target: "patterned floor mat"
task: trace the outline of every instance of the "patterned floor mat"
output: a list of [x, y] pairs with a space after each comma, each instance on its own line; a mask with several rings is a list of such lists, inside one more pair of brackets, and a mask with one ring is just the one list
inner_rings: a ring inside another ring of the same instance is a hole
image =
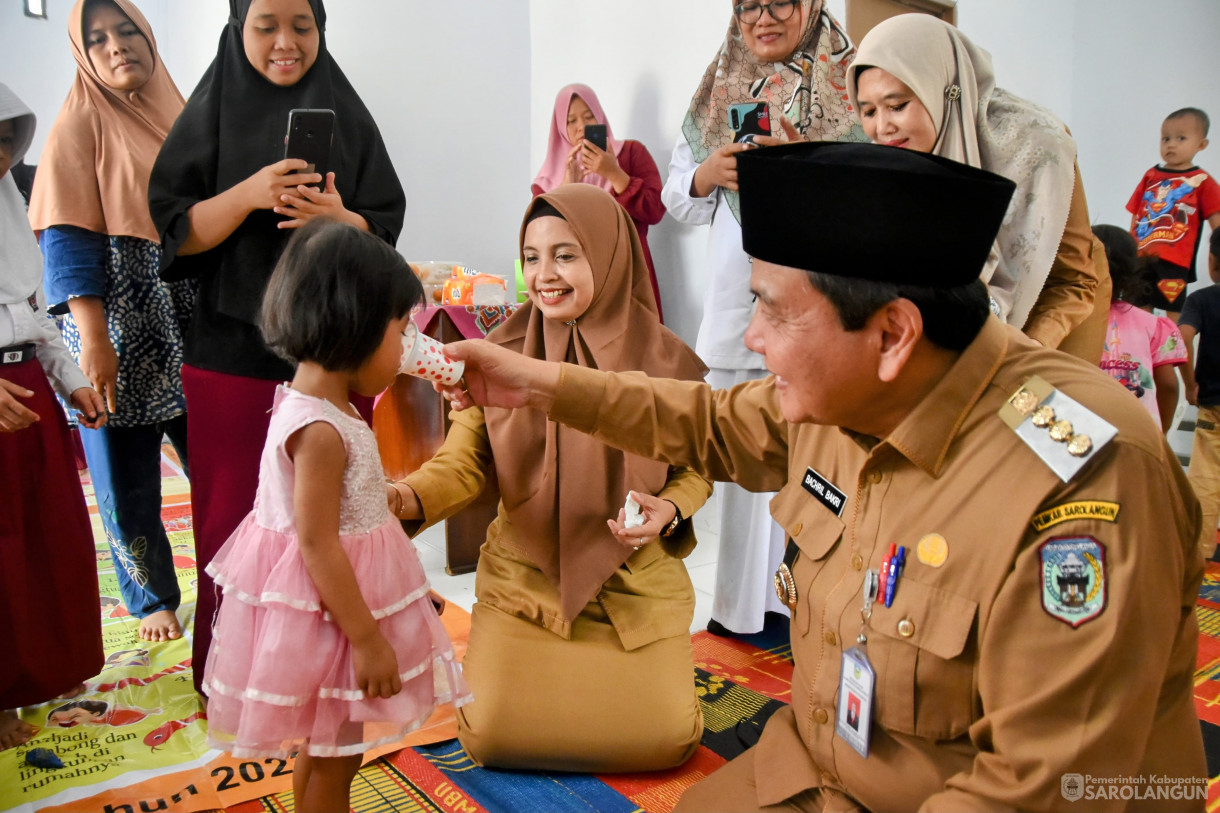
[[[65, 702], [24, 709], [21, 716], [43, 729], [26, 747], [0, 752], [0, 811], [102, 811], [116, 813], [159, 810], [183, 813], [221, 808], [231, 813], [292, 812], [291, 765], [280, 760], [234, 760], [206, 749], [204, 715], [192, 685], [187, 641], [149, 646], [136, 639], [137, 622], [123, 608], [87, 476], [83, 480], [95, 522], [104, 642], [109, 658], [104, 672], [86, 686], [91, 718], [69, 728], [48, 724], [48, 717]], [[452, 712], [441, 712], [426, 739], [433, 744], [388, 751], [364, 766], [353, 786], [352, 803], [354, 811], [473, 813], [527, 811], [584, 811], [669, 813], [684, 790], [754, 743], [768, 717], [789, 700], [792, 662], [786, 623], [771, 623], [758, 635], [724, 638], [701, 632], [693, 636], [695, 679], [705, 719], [705, 733], [696, 754], [678, 769], [644, 774], [596, 775], [488, 770], [474, 765], [454, 738]], [[1197, 608], [1200, 632], [1194, 694], [1208, 756], [1209, 811], [1220, 810], [1220, 564], [1209, 562]], [[164, 459], [164, 516], [184, 596], [183, 622], [189, 624], [196, 580], [188, 486], [171, 453]], [[56, 772], [24, 764], [25, 754], [33, 747], [50, 747], [68, 766]], [[470, 617], [451, 604], [444, 617], [462, 651]]]

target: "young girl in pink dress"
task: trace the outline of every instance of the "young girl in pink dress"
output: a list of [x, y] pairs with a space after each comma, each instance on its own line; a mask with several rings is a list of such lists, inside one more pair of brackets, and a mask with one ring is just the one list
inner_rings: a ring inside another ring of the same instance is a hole
[[[291, 384], [279, 386], [261, 463], [256, 505], [207, 567], [224, 594], [203, 679], [209, 702], [210, 743], [239, 757], [287, 757], [296, 752], [294, 792], [297, 811], [347, 810], [350, 785], [368, 748], [396, 741], [425, 721], [439, 702], [465, 703], [470, 697], [450, 642], [428, 595], [429, 587], [414, 547], [386, 506], [382, 469], [374, 435], [348, 401], [349, 391], [373, 397], [395, 380], [403, 350], [402, 337], [413, 307], [423, 302], [422, 287], [396, 250], [372, 235], [332, 221], [316, 220], [301, 228], [289, 242], [268, 284], [260, 327], [269, 346], [297, 367]], [[393, 723], [390, 732], [365, 733], [365, 723]]]

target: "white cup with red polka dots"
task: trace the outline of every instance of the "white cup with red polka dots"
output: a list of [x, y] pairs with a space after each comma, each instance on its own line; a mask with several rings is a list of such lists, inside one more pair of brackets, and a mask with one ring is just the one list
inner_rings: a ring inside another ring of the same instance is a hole
[[444, 345], [435, 339], [419, 332], [412, 321], [404, 331], [402, 340], [403, 346], [403, 355], [399, 370], [399, 374], [409, 374], [429, 381], [440, 382], [446, 386], [453, 386], [459, 382], [464, 371], [464, 361], [449, 359], [444, 352]]

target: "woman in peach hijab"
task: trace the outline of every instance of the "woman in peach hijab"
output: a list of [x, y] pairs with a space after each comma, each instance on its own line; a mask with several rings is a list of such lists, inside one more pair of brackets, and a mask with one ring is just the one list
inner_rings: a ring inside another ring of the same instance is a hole
[[110, 415], [108, 425], [80, 433], [124, 602], [139, 622], [139, 638], [162, 642], [182, 635], [177, 611], [180, 595], [168, 539], [161, 521], [161, 443], [168, 435], [186, 468], [186, 407], [181, 385], [182, 338], [194, 296], [190, 283], [165, 283], [159, 278], [160, 242], [147, 205], [152, 162], [185, 103], [157, 51], [150, 25], [130, 0], [77, 0], [69, 15], [68, 33], [77, 67], [75, 81], [47, 139], [32, 192], [29, 221], [40, 234], [46, 292], [51, 314], [59, 314], [65, 341], [94, 388], [105, 398]]

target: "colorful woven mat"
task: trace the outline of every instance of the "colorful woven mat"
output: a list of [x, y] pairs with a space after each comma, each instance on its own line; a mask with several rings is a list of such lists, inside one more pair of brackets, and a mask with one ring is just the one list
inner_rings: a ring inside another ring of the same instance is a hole
[[[352, 810], [403, 813], [434, 810], [455, 813], [565, 811], [595, 813], [669, 813], [685, 790], [754, 743], [767, 717], [787, 702], [792, 670], [787, 624], [770, 624], [761, 634], [724, 639], [702, 631], [693, 636], [696, 684], [705, 718], [705, 733], [696, 754], [681, 767], [666, 771], [634, 774], [594, 775], [551, 772], [492, 770], [474, 765], [456, 740], [407, 749], [384, 757], [363, 768], [353, 785]], [[292, 810], [291, 793], [283, 793], [228, 808], [227, 813], [285, 812]]]
[[[69, 728], [47, 725], [48, 716], [65, 701], [23, 710], [22, 717], [43, 728], [27, 746], [0, 752], [0, 811], [100, 811], [118, 813], [159, 810], [181, 813], [222, 808], [231, 813], [292, 812], [291, 765], [280, 760], [235, 760], [206, 749], [203, 711], [192, 687], [188, 646], [185, 641], [149, 646], [136, 639], [137, 624], [121, 604], [104, 534], [98, 521], [95, 525], [101, 586], [103, 634], [109, 659], [103, 673], [88, 683], [83, 699], [107, 705], [95, 720]], [[768, 717], [789, 700], [792, 665], [787, 623], [771, 623], [758, 635], [724, 638], [701, 632], [693, 636], [696, 681], [705, 720], [705, 733], [696, 754], [678, 769], [644, 774], [598, 775], [492, 770], [474, 766], [455, 739], [451, 712], [420, 740], [434, 743], [383, 753], [366, 764], [353, 785], [353, 811], [476, 813], [506, 811], [585, 811], [669, 813], [684, 790], [754, 743]], [[1207, 811], [1220, 811], [1220, 573], [1220, 564], [1209, 563], [1196, 608], [1200, 627], [1195, 694], [1211, 775]], [[169, 455], [163, 468], [164, 512], [184, 595], [183, 621], [188, 624], [195, 583], [188, 486]], [[25, 765], [23, 756], [34, 747], [51, 747], [69, 767], [56, 771]], [[468, 632], [469, 617], [452, 604], [443, 617], [461, 648]], [[87, 476], [84, 481], [92, 512], [96, 513]]]

